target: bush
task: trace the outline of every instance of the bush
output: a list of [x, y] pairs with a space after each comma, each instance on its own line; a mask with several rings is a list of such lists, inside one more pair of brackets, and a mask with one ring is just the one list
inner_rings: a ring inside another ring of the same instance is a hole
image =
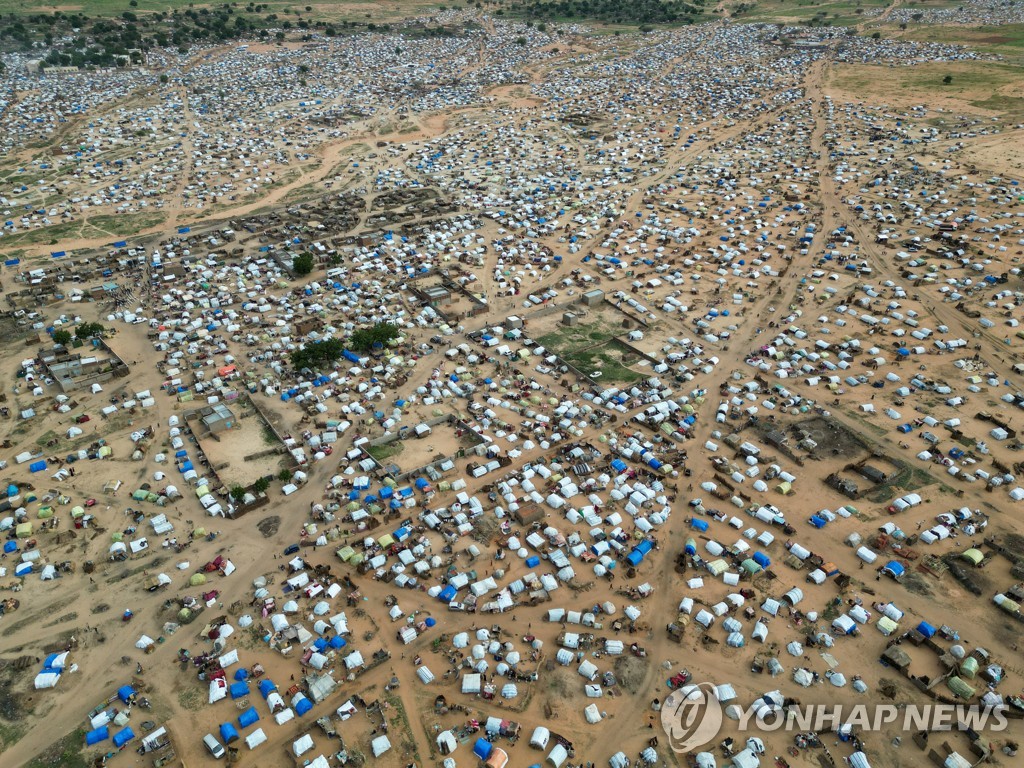
[[63, 346], [67, 346], [71, 341], [72, 335], [69, 331], [62, 329], [54, 331], [52, 338], [54, 342]]

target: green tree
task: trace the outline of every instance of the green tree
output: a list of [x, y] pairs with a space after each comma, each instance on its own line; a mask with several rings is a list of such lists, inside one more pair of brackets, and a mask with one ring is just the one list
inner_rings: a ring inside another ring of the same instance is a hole
[[229, 492], [231, 497], [234, 501], [239, 502], [243, 500], [246, 494], [245, 488], [240, 485], [235, 485], [231, 487]]
[[313, 270], [315, 266], [315, 262], [314, 258], [311, 254], [305, 253], [296, 256], [292, 262], [292, 267], [296, 275], [303, 276], [310, 274]]
[[342, 340], [333, 338], [309, 344], [291, 353], [291, 361], [294, 368], [298, 371], [304, 369], [317, 370], [333, 364], [337, 360], [341, 357], [345, 349], [345, 344]]
[[942, 81], [944, 85], [949, 85], [953, 82], [953, 78], [952, 75], [948, 75], [944, 76], [943, 81]]
[[871, 36], [872, 39], [876, 40], [880, 39], [881, 35], [880, 32], [874, 32]]
[[72, 334], [68, 331], [64, 329], [59, 329], [54, 332], [52, 337], [54, 342], [63, 346], [67, 346], [70, 342], [72, 338]]
[[261, 477], [252, 484], [252, 489], [256, 495], [262, 494], [269, 488], [270, 482], [266, 477]]
[[292, 471], [286, 468], [279, 471], [277, 478], [283, 483], [288, 483], [292, 478]]
[[350, 340], [351, 348], [356, 351], [369, 351], [377, 344], [386, 345], [401, 334], [400, 329], [392, 323], [382, 322], [367, 328], [360, 329], [354, 332]]
[[105, 330], [104, 326], [99, 323], [93, 322], [86, 322], [78, 325], [75, 330], [75, 335], [78, 339], [85, 340], [102, 334]]

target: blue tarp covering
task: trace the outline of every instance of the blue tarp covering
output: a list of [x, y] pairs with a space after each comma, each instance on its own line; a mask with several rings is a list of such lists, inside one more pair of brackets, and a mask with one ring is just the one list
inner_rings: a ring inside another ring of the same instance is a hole
[[239, 734], [238, 732], [232, 723], [227, 722], [221, 724], [219, 730], [222, 741], [227, 744], [239, 739]]
[[324, 650], [327, 646], [327, 640], [320, 636], [313, 644], [314, 648], [319, 652]]
[[131, 697], [135, 695], [136, 691], [129, 685], [125, 685], [118, 689], [117, 696], [124, 703], [128, 703]]
[[653, 545], [651, 541], [645, 539], [638, 543], [634, 549], [644, 555], [648, 554], [653, 549]]
[[537, 567], [540, 563], [540, 558], [535, 555], [526, 559], [525, 564], [528, 568], [532, 568]]
[[642, 562], [643, 558], [643, 554], [634, 549], [627, 555], [626, 559], [629, 564], [634, 567], [638, 566]]
[[479, 738], [475, 743], [473, 749], [473, 753], [482, 760], [486, 760], [490, 755], [493, 749], [493, 746], [490, 742], [483, 738]]
[[230, 694], [232, 699], [242, 698], [250, 693], [250, 689], [247, 683], [243, 681], [239, 681], [232, 684], [229, 689]]
[[693, 518], [690, 523], [690, 527], [695, 530], [702, 532], [706, 532], [708, 530], [709, 526], [707, 522], [703, 520], [697, 518]]
[[626, 471], [627, 467], [626, 463], [620, 459], [616, 459], [611, 462], [611, 467], [615, 470], [620, 473]]
[[250, 708], [241, 713], [238, 719], [240, 727], [245, 728], [257, 722], [260, 718], [254, 706]]
[[916, 628], [918, 632], [927, 638], [931, 638], [936, 634], [936, 630], [933, 626], [926, 622], [922, 621]]
[[86, 746], [92, 746], [102, 741], [106, 741], [109, 737], [109, 731], [108, 726], [105, 725], [100, 728], [90, 731], [86, 735]]
[[767, 555], [761, 552], [755, 552], [751, 558], [763, 568], [768, 568], [771, 562]]
[[823, 518], [819, 516], [815, 515], [809, 519], [810, 524], [816, 528], [820, 529], [825, 527], [827, 521]]
[[311, 702], [308, 698], [304, 697], [294, 705], [294, 709], [297, 715], [303, 715], [311, 710], [313, 706]]
[[127, 727], [113, 735], [113, 742], [116, 747], [121, 747], [136, 736], [130, 727]]
[[345, 647], [347, 644], [346, 640], [340, 636], [335, 636], [329, 641], [329, 645], [331, 648], [338, 649]]
[[45, 470], [47, 465], [45, 460], [41, 460], [33, 462], [29, 466], [29, 470], [34, 473]]
[[897, 561], [893, 560], [887, 563], [884, 567], [883, 570], [890, 573], [893, 577], [901, 577], [905, 571], [905, 569], [903, 565]]
[[265, 700], [269, 694], [277, 689], [277, 687], [270, 679], [264, 679], [259, 682], [258, 687], [260, 693]]
[[238, 681], [243, 681], [247, 679], [249, 674], [247, 669], [243, 668], [239, 668], [234, 674], [234, 679]]
[[438, 595], [439, 601], [447, 603], [453, 601], [457, 593], [456, 588], [451, 585], [446, 585]]

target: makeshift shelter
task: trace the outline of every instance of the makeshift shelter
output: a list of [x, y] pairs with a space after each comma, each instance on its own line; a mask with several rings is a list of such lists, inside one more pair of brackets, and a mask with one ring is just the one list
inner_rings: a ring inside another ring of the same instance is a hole
[[115, 747], [120, 748], [133, 739], [135, 735], [131, 727], [126, 727], [113, 735], [113, 743]]

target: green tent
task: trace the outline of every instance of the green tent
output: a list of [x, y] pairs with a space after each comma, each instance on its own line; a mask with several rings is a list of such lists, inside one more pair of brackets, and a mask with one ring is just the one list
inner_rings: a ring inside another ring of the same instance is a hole
[[984, 559], [984, 554], [976, 548], [969, 548], [961, 553], [961, 558], [976, 566], [980, 565]]
[[978, 660], [972, 657], [968, 657], [960, 664], [960, 672], [965, 678], [974, 679], [977, 674], [979, 666]]
[[966, 700], [973, 698], [976, 694], [976, 690], [962, 679], [957, 676], [952, 676], [947, 681], [948, 688], [956, 695]]

